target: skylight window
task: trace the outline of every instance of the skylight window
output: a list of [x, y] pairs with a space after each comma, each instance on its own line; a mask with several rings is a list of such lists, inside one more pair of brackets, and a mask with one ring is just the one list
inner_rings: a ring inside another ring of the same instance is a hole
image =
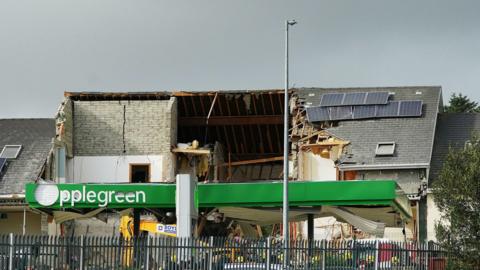
[[378, 143], [375, 152], [376, 156], [393, 156], [395, 149], [395, 142], [380, 142], [382, 143]]
[[22, 146], [20, 145], [5, 145], [3, 149], [0, 154], [0, 158], [11, 159], [16, 159], [18, 156], [21, 150]]

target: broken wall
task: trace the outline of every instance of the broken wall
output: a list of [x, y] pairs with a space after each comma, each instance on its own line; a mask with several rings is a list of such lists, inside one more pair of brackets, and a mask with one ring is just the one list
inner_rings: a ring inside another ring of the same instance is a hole
[[56, 138], [55, 142], [56, 146], [62, 146], [66, 148], [66, 157], [73, 157], [73, 104], [72, 99], [66, 98], [62, 103], [57, 113], [56, 118]]
[[311, 152], [299, 152], [298, 154], [303, 156], [300, 159], [299, 166], [301, 166], [301, 169], [299, 173], [299, 180], [325, 181], [332, 181], [337, 180], [337, 170], [333, 160], [328, 158], [324, 158], [319, 155], [315, 154]]
[[172, 129], [177, 128], [172, 123], [172, 114], [177, 112], [174, 110], [175, 98], [169, 100], [138, 100], [116, 101], [74, 101], [74, 152], [75, 156], [94, 156], [117, 155], [148, 155], [161, 154], [170, 152], [172, 141]]
[[170, 150], [172, 145], [176, 144], [177, 124], [177, 108], [176, 97], [169, 100], [133, 100], [111, 101], [73, 101], [73, 124], [71, 128], [64, 131], [73, 133], [73, 158], [67, 160], [67, 176], [77, 182], [124, 182], [129, 180], [129, 164], [138, 163], [150, 164], [151, 171], [150, 179], [155, 182], [174, 181], [175, 159]]

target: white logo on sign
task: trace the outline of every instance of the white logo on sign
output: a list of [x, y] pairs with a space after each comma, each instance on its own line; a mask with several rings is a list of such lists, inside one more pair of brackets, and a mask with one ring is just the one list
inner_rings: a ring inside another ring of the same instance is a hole
[[58, 199], [59, 195], [59, 190], [57, 186], [56, 185], [48, 184], [40, 184], [42, 185], [38, 185], [35, 191], [35, 198], [38, 203], [43, 206], [50, 206], [54, 204]]

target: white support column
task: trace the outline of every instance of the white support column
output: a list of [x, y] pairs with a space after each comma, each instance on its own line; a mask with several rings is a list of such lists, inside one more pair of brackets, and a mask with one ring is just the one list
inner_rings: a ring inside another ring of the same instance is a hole
[[146, 256], [145, 269], [148, 270], [150, 269], [149, 262], [150, 264], [150, 250], [151, 240], [150, 236], [147, 236], [146, 247]]
[[267, 238], [266, 249], [266, 270], [271, 270], [271, 244], [272, 240], [270, 236]]
[[83, 270], [84, 258], [84, 237], [86, 236], [82, 235], [80, 239], [80, 248], [79, 265], [79, 269], [82, 270]]
[[188, 246], [189, 240], [193, 237], [192, 230], [193, 220], [197, 218], [197, 212], [194, 203], [194, 196], [196, 185], [196, 179], [189, 174], [178, 174], [176, 178], [176, 208], [177, 230], [177, 241], [180, 242], [177, 253], [177, 259], [180, 261], [189, 261], [191, 254], [191, 250]]
[[26, 207], [24, 207], [23, 210], [23, 220], [22, 231], [22, 235], [25, 235], [26, 233]]
[[209, 241], [209, 245], [208, 262], [208, 270], [213, 270], [213, 253], [215, 248], [214, 247], [214, 237], [212, 236], [210, 236]]
[[194, 196], [196, 185], [196, 179], [192, 179], [191, 175], [187, 174], [179, 174], [176, 178], [176, 206], [177, 228], [177, 237], [181, 238], [188, 237], [192, 237], [192, 219], [197, 219], [197, 211], [194, 204]]
[[325, 270], [326, 268], [326, 254], [327, 242], [326, 240], [322, 240], [322, 248], [323, 246], [322, 253], [322, 270]]
[[13, 233], [10, 233], [9, 236], [9, 264], [8, 268], [9, 270], [13, 270], [13, 263], [14, 257], [13, 259], [14, 253], [14, 238]]

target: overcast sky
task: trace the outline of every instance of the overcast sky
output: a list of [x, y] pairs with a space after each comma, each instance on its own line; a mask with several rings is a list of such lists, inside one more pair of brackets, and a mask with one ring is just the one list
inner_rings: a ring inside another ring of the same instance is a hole
[[80, 0], [76, 1], [58, 0], [0, 0], [0, 118], [28, 117], [53, 117], [62, 99], [64, 91], [154, 91], [177, 90], [257, 89], [283, 88], [284, 19], [296, 19], [299, 23], [291, 31], [291, 84], [297, 87], [340, 87], [438, 85], [443, 87], [444, 97], [448, 97], [453, 91], [463, 93], [475, 100], [480, 101], [480, 27], [480, 1], [441, 0], [421, 1], [356, 0], [334, 1], [265, 1], [261, 0], [215, 1]]

